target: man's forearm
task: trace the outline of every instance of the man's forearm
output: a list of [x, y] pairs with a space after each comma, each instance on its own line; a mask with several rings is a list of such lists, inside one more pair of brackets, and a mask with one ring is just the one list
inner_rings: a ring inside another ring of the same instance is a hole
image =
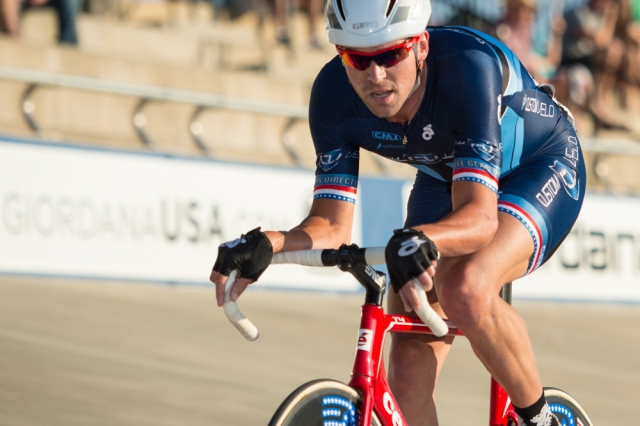
[[343, 244], [350, 242], [351, 229], [345, 229], [345, 227], [335, 224], [324, 218], [316, 217], [308, 217], [299, 225], [289, 231], [264, 231], [272, 244], [274, 252], [287, 251], [293, 251], [313, 249], [336, 248]]
[[466, 255], [477, 251], [485, 247], [492, 239], [497, 229], [498, 225], [497, 216], [493, 215], [485, 215], [481, 214], [482, 210], [476, 208], [472, 205], [467, 205], [455, 211], [448, 216], [437, 223], [424, 225], [415, 226], [411, 227], [421, 231], [435, 243], [442, 257], [452, 257]]

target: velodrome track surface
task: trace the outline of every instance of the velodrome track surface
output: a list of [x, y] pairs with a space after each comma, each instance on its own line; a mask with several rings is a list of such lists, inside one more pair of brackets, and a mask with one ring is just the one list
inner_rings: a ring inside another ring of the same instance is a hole
[[[252, 291], [241, 298], [243, 311], [262, 329], [257, 342], [247, 343], [226, 321], [221, 310], [214, 307], [214, 292], [207, 288], [0, 277], [0, 425], [217, 425], [224, 426], [265, 425], [283, 398], [297, 386], [309, 380], [324, 377], [348, 381], [355, 345], [362, 296]], [[527, 320], [544, 384], [563, 388], [573, 394], [588, 411], [596, 426], [637, 425], [640, 412], [640, 305], [601, 305], [537, 302], [516, 302], [515, 306]], [[475, 359], [466, 341], [458, 338], [445, 367], [438, 392], [441, 425], [487, 425], [488, 409], [488, 375]]]

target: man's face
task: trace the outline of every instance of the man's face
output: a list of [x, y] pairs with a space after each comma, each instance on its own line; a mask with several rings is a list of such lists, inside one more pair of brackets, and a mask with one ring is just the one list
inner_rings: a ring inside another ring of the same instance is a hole
[[[360, 71], [345, 65], [347, 75], [355, 91], [374, 115], [381, 118], [391, 118], [398, 114], [409, 97], [416, 80], [416, 64], [415, 53], [413, 48], [406, 59], [391, 67], [383, 67], [372, 61], [366, 70]], [[425, 60], [428, 52], [428, 33], [424, 32], [417, 44], [419, 61]], [[374, 52], [403, 43], [405, 39], [369, 48], [349, 49], [365, 52]]]

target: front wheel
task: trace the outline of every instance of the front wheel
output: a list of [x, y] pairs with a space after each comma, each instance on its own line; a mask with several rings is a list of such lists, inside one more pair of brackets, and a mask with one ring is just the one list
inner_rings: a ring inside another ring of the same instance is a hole
[[[362, 399], [356, 391], [343, 383], [332, 380], [321, 379], [304, 384], [290, 394], [280, 406], [268, 424], [270, 426], [359, 426], [360, 408], [362, 404]], [[374, 412], [373, 412], [371, 426], [382, 426]]]
[[584, 410], [575, 399], [565, 392], [559, 389], [550, 387], [544, 387], [544, 394], [552, 413], [556, 415], [562, 426], [594, 426]]

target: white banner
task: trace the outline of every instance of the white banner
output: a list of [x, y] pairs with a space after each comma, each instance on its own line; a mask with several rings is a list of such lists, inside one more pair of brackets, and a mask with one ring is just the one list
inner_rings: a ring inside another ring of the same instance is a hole
[[[51, 144], [0, 140], [0, 273], [45, 275], [187, 283], [206, 283], [220, 243], [231, 240], [257, 226], [267, 229], [290, 229], [306, 216], [311, 200], [314, 177], [312, 171], [261, 166], [238, 165], [201, 159], [83, 148]], [[528, 298], [606, 301], [640, 301], [640, 198], [587, 194], [578, 222], [556, 254], [539, 270], [515, 283], [514, 298]], [[332, 268], [328, 269], [276, 265], [268, 269], [260, 280], [260, 285], [291, 288], [351, 291], [359, 287], [351, 277]], [[354, 226], [353, 242], [362, 242], [359, 201]], [[390, 234], [390, 228], [365, 230], [370, 238], [377, 232]], [[389, 206], [385, 208], [402, 210], [405, 205]], [[412, 183], [407, 183], [404, 196], [405, 201]]]
[[[261, 166], [239, 165], [201, 159], [81, 148], [74, 146], [5, 141], [0, 142], [0, 273], [35, 274], [190, 283], [206, 283], [220, 243], [233, 239], [257, 226], [270, 230], [286, 230], [296, 225], [307, 215], [312, 198], [314, 175], [312, 171]], [[268, 269], [260, 280], [261, 284], [270, 286], [339, 290], [354, 290], [359, 286], [351, 277], [334, 269], [328, 269], [277, 265]], [[361, 221], [356, 213], [354, 242], [360, 242]]]
[[514, 284], [514, 297], [531, 298], [606, 301], [640, 301], [640, 197], [617, 197], [587, 193], [578, 221], [569, 235], [551, 259], [537, 271]]

